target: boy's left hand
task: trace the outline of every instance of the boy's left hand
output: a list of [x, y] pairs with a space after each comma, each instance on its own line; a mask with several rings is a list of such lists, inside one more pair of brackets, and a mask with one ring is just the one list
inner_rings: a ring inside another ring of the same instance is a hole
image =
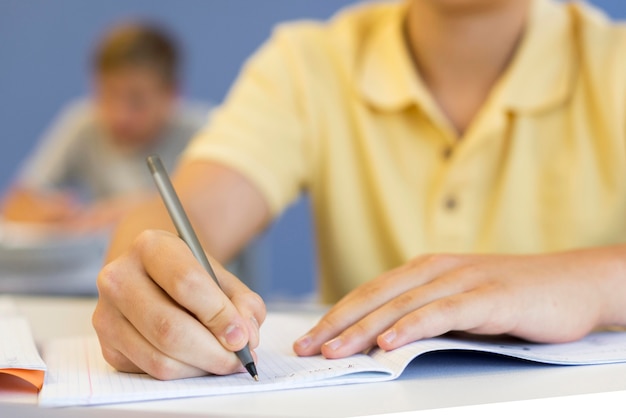
[[454, 330], [480, 334], [508, 334], [533, 341], [546, 342], [563, 342], [579, 339], [598, 325], [618, 324], [623, 325], [626, 321], [626, 273], [623, 247], [602, 248], [544, 255], [430, 255], [422, 256], [359, 287], [347, 295], [328, 312], [312, 330], [293, 344], [297, 355], [307, 356], [320, 353], [329, 358], [345, 357], [377, 345], [386, 350], [391, 350], [416, 340], [436, 336]]

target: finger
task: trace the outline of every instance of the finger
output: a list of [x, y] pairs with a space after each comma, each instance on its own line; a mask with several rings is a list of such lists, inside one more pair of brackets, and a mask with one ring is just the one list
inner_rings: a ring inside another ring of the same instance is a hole
[[[97, 317], [95, 313], [93, 317], [106, 322], [106, 326], [98, 327], [103, 356], [107, 362], [120, 371], [135, 373], [144, 372], [160, 380], [167, 380], [205, 375], [207, 371], [189, 365], [167, 356], [154, 347], [144, 338], [138, 332], [127, 320], [120, 315], [112, 314], [101, 314]], [[101, 304], [98, 308], [102, 310], [103, 306]]]
[[[117, 350], [114, 349], [105, 345], [104, 341], [100, 341], [101, 350], [103, 357], [112, 367], [121, 372], [130, 373], [147, 373], [137, 366]], [[166, 379], [160, 379], [163, 380], [168, 380]]]
[[466, 279], [458, 274], [452, 273], [427, 283], [422, 286], [412, 289], [398, 296], [349, 327], [338, 336], [322, 345], [321, 352], [326, 358], [339, 358], [346, 357], [373, 347], [376, 343], [377, 337], [401, 318], [418, 309], [436, 300], [466, 291], [471, 284], [471, 280]]
[[121, 317], [118, 312], [114, 311], [111, 307], [106, 307], [102, 299], [100, 299], [92, 316], [92, 324], [97, 334], [100, 344], [103, 356], [110, 365], [119, 371], [131, 373], [142, 373], [144, 371], [132, 362], [125, 356], [118, 351], [114, 346], [119, 340], [116, 335], [111, 335], [120, 326], [118, 322]]
[[249, 321], [245, 320], [235, 306], [218, 285], [196, 260], [188, 247], [178, 236], [162, 231], [146, 231], [139, 236], [136, 246], [141, 262], [147, 273], [157, 285], [163, 289], [171, 298], [194, 315], [210, 332], [218, 338], [223, 347], [230, 351], [237, 351], [243, 348], [249, 340]]
[[411, 289], [427, 283], [460, 265], [464, 262], [463, 257], [444, 255], [419, 257], [407, 264], [361, 286], [349, 294], [338, 303], [322, 318], [320, 322], [294, 344], [294, 351], [299, 355], [303, 356], [319, 354], [323, 344], [329, 341], [370, 313], [395, 298]]
[[[476, 290], [439, 299], [417, 310], [410, 313], [399, 320], [385, 332], [378, 337], [377, 342], [380, 347], [386, 350], [391, 350], [411, 342], [422, 339], [438, 336], [450, 331], [465, 331], [475, 329], [493, 320], [495, 313], [494, 307], [484, 291]], [[493, 327], [493, 333], [500, 333], [501, 329], [496, 331]]]
[[230, 299], [242, 316], [246, 321], [249, 328], [249, 339], [248, 343], [249, 347], [253, 349], [257, 347], [260, 341], [260, 327], [263, 323], [266, 317], [266, 307], [264, 302], [258, 294], [252, 291], [243, 283], [232, 274], [217, 264], [216, 271], [224, 292]]
[[[148, 277], [142, 271], [138, 262], [128, 257], [124, 257], [104, 268], [99, 277], [98, 284], [102, 299], [117, 309], [148, 342], [166, 356], [200, 369], [217, 374], [227, 374], [236, 371], [240, 365], [234, 353], [225, 349], [211, 332], [193, 316], [183, 309], [170, 298]], [[132, 345], [128, 350], [132, 350]]]

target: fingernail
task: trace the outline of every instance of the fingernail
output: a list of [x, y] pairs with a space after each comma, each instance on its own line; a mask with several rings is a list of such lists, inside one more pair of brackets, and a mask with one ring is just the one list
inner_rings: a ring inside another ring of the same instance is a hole
[[391, 329], [390, 329], [381, 335], [381, 338], [388, 344], [392, 344], [394, 340], [395, 340], [397, 336], [396, 332], [393, 328]]
[[311, 344], [312, 342], [312, 338], [311, 336], [307, 334], [296, 341], [296, 344], [299, 348], [304, 349], [308, 348]]
[[244, 334], [241, 328], [238, 324], [232, 324], [227, 327], [225, 335], [226, 342], [230, 345], [237, 346], [242, 342], [244, 338]]
[[327, 348], [333, 351], [337, 350], [339, 348], [343, 345], [344, 342], [342, 337], [337, 337], [329, 341], [324, 344]]

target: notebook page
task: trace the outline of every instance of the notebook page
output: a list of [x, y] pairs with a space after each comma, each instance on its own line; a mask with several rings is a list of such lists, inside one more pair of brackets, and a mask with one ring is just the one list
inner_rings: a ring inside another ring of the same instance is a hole
[[461, 350], [474, 351], [497, 354], [543, 363], [559, 365], [584, 365], [626, 362], [626, 332], [597, 332], [589, 335], [578, 341], [560, 344], [546, 344], [532, 343], [509, 337], [471, 336], [440, 337], [419, 341], [389, 352], [378, 349], [372, 350], [370, 356], [393, 372], [394, 377], [399, 376], [409, 363], [415, 358], [425, 353], [444, 350]]
[[44, 379], [45, 364], [39, 355], [31, 333], [29, 324], [25, 318], [13, 315], [7, 316], [0, 316], [0, 373], [11, 374], [29, 382], [38, 389], [40, 389]]
[[137, 401], [288, 389], [390, 379], [390, 373], [365, 354], [338, 360], [328, 360], [319, 356], [303, 358], [297, 357], [291, 349], [293, 341], [312, 326], [317, 317], [280, 314], [269, 314], [262, 330], [262, 346], [257, 350], [258, 358], [259, 382], [253, 381], [249, 375], [211, 376], [170, 381], [159, 381], [146, 375], [120, 373], [113, 370], [103, 359], [97, 339], [92, 337], [83, 337], [53, 340], [44, 347], [44, 355], [49, 369], [39, 401], [41, 406], [63, 406], [101, 404]]

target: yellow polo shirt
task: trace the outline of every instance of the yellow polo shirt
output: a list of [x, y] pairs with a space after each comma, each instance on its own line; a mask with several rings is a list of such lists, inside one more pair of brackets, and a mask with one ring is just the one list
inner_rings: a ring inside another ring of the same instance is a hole
[[216, 160], [242, 173], [261, 191], [275, 217], [304, 191], [309, 193], [313, 203], [323, 300], [331, 302], [379, 274], [423, 253], [450, 252], [532, 253], [626, 242], [626, 28], [613, 24], [591, 6], [562, 4], [546, 0], [535, 0], [522, 42], [512, 63], [463, 137], [458, 138], [413, 67], [402, 33], [407, 3], [365, 4], [343, 11], [327, 23], [300, 22], [279, 27], [269, 41], [248, 61], [223, 106], [216, 111], [207, 129], [198, 135], [186, 153], [186, 159]]

